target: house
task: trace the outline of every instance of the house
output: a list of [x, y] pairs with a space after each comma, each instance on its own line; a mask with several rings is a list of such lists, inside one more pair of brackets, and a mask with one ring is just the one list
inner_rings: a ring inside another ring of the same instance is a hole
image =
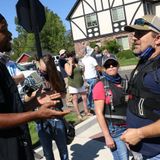
[[32, 55], [26, 54], [28, 53], [25, 53], [21, 54], [21, 56], [17, 59], [16, 63], [21, 63], [28, 62], [31, 56]]
[[76, 52], [79, 52], [81, 48], [82, 48], [84, 43], [81, 43], [87, 41], [91, 42], [95, 42], [100, 45], [106, 40], [112, 39], [116, 39], [118, 43], [122, 45], [123, 49], [129, 49], [131, 45], [130, 42], [131, 34], [126, 33], [124, 30], [124, 26], [126, 25], [133, 24], [135, 19], [139, 18], [146, 14], [155, 14], [160, 17], [160, 1], [158, 0], [77, 0], [73, 7], [66, 18], [70, 23], [72, 33]]

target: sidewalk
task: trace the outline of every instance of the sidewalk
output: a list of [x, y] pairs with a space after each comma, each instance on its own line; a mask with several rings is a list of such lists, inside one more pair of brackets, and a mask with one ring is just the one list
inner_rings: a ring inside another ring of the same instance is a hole
[[[96, 116], [92, 116], [78, 125], [76, 127], [76, 136], [74, 140], [71, 145], [68, 145], [69, 157], [70, 160], [107, 160], [113, 160], [112, 157], [112, 155], [108, 148], [105, 147], [104, 139], [102, 135], [101, 130], [96, 120]], [[54, 152], [55, 158], [56, 160], [60, 160], [58, 151], [56, 146], [54, 142], [53, 143]], [[37, 149], [36, 148], [35, 152], [43, 156], [42, 147], [41, 147]], [[41, 160], [45, 160], [45, 158], [41, 158]]]
[[[91, 117], [79, 124], [75, 127], [76, 131], [76, 135], [74, 141], [73, 140], [72, 144], [68, 145], [69, 159], [70, 160], [114, 160], [110, 151], [105, 145], [104, 139], [100, 128], [97, 122], [96, 117], [97, 116], [93, 116]], [[35, 160], [45, 160], [45, 157], [44, 159], [43, 154], [42, 147], [41, 147], [35, 150], [34, 151], [43, 158], [35, 158]], [[60, 160], [58, 151], [56, 145], [53, 140], [53, 148], [55, 159], [56, 160]], [[129, 159], [131, 160], [131, 155]]]

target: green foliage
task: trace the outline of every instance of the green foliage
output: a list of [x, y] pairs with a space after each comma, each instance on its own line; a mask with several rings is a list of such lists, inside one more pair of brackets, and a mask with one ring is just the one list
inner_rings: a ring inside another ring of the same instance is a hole
[[95, 48], [96, 44], [97, 46], [96, 42], [90, 42], [90, 46], [91, 48]]
[[125, 50], [118, 52], [117, 57], [121, 59], [125, 59], [134, 58], [135, 57], [132, 50]]
[[[59, 16], [47, 8], [45, 8], [46, 18], [46, 22], [40, 34], [41, 45], [43, 52], [44, 50], [51, 53], [56, 54], [58, 53], [60, 49], [65, 48], [71, 50], [73, 50], [73, 42], [71, 32], [70, 34], [66, 34], [66, 30]], [[35, 35], [32, 33], [27, 33], [22, 27], [18, 25], [18, 21], [16, 17], [15, 19], [16, 29], [18, 32], [18, 37], [13, 40], [13, 50], [15, 54], [13, 57], [14, 60], [18, 58], [22, 53], [26, 52], [34, 52], [36, 51], [35, 42]]]
[[111, 53], [116, 54], [120, 51], [121, 47], [117, 42], [116, 40], [111, 40], [109, 41], [105, 41], [102, 47], [102, 50], [106, 49]]
[[136, 57], [132, 57], [134, 58], [124, 59], [119, 59], [120, 66], [125, 66], [132, 65], [136, 65], [138, 62], [138, 58]]
[[54, 13], [47, 8], [46, 9], [46, 23], [43, 28], [40, 35], [41, 39], [42, 48], [52, 53], [56, 53], [58, 52], [60, 48], [64, 48], [65, 42], [65, 34], [66, 30], [63, 24], [58, 15]]
[[65, 37], [65, 43], [64, 48], [68, 50], [69, 52], [74, 51], [74, 44], [72, 36], [71, 31], [67, 31], [69, 32], [66, 32]]

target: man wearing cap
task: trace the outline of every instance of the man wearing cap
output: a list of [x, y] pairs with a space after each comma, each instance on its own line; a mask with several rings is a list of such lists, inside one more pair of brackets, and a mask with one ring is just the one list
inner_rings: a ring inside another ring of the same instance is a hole
[[72, 96], [73, 95], [69, 94], [68, 87], [68, 76], [65, 70], [65, 64], [67, 63], [66, 56], [66, 52], [68, 52], [64, 49], [61, 49], [59, 52], [60, 57], [59, 58], [59, 65], [62, 76], [64, 79], [66, 87], [67, 92], [66, 96], [66, 100], [64, 101], [66, 101], [66, 105], [69, 106], [73, 106], [72, 100]]
[[128, 128], [120, 138], [125, 141], [133, 152], [135, 160], [156, 160], [160, 159], [160, 18], [156, 16], [152, 15], [146, 15], [143, 17], [135, 20], [135, 25], [126, 26], [124, 29], [129, 32], [133, 32], [133, 39], [134, 47], [133, 51], [136, 56], [139, 57], [139, 61], [136, 67], [131, 74], [131, 77], [129, 83], [128, 91], [130, 95], [130, 98], [128, 102], [127, 117], [127, 126]]
[[[34, 158], [32, 151], [31, 145], [30, 136], [28, 130], [28, 126], [24, 123], [26, 123], [33, 120], [42, 119], [52, 118], [56, 115], [63, 115], [67, 114], [63, 112], [58, 112], [54, 110], [52, 110], [51, 106], [53, 107], [58, 101], [49, 100], [53, 98], [48, 96], [48, 103], [46, 103], [41, 106], [40, 101], [37, 101], [36, 105], [41, 107], [36, 111], [29, 111], [23, 112], [29, 108], [24, 108], [19, 95], [18, 92], [17, 87], [14, 81], [10, 75], [4, 63], [0, 60], [0, 147], [1, 145], [0, 154], [0, 160], [33, 160]], [[7, 25], [7, 23], [4, 17], [0, 14], [0, 52], [9, 52], [11, 49], [11, 34], [8, 30]], [[55, 96], [54, 98], [59, 98]]]

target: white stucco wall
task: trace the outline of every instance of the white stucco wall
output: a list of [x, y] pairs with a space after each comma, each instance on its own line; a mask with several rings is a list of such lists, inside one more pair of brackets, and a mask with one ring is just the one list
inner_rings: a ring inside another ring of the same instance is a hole
[[111, 18], [109, 10], [107, 11], [105, 11], [98, 13], [99, 24], [102, 24], [99, 26], [100, 30], [100, 34], [103, 35], [107, 33], [112, 33], [112, 29]]
[[71, 22], [71, 26], [73, 35], [73, 39], [76, 40], [77, 40], [81, 39], [86, 38], [84, 34], [83, 35], [83, 31], [86, 35], [86, 29], [85, 24], [84, 17], [79, 17], [81, 18], [77, 18], [72, 20], [74, 22]]

